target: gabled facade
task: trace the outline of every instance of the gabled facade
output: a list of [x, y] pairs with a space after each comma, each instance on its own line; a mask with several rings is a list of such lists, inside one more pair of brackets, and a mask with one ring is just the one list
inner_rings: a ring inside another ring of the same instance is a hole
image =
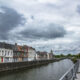
[[28, 46], [24, 45], [23, 48], [24, 54], [23, 61], [28, 61]]
[[29, 61], [31, 61], [36, 59], [36, 50], [33, 48], [26, 45], [21, 46], [16, 44], [15, 43], [14, 50], [14, 62]]
[[30, 47], [28, 47], [28, 61], [36, 60], [36, 50], [34, 48]]
[[22, 46], [15, 44], [14, 48], [15, 46], [14, 51], [14, 62], [18, 62], [27, 61], [28, 59], [28, 53], [27, 46]]

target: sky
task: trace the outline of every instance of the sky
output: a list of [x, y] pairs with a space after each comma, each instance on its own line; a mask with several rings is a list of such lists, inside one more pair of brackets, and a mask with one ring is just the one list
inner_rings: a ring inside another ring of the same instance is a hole
[[33, 47], [37, 50], [44, 51], [48, 51], [49, 53], [51, 49], [53, 50], [55, 54], [66, 54], [70, 53], [75, 54], [80, 52], [80, 17], [80, 0], [0, 0], [0, 40], [1, 42], [16, 43], [23, 45], [25, 44]]

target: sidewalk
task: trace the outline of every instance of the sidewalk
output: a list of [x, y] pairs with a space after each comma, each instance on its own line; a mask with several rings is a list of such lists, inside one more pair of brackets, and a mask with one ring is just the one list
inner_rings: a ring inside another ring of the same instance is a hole
[[80, 59], [79, 61], [79, 67], [77, 75], [77, 79], [74, 80], [80, 80]]

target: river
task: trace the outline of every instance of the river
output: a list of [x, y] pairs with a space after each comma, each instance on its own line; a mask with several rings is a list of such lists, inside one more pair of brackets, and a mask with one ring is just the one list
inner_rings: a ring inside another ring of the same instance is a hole
[[7, 73], [6, 73], [1, 76], [0, 75], [0, 80], [59, 80], [60, 77], [68, 70], [69, 70], [69, 69], [73, 64], [73, 62], [71, 60], [67, 59], [63, 60], [57, 62], [51, 63], [47, 65], [34, 68], [22, 71]]

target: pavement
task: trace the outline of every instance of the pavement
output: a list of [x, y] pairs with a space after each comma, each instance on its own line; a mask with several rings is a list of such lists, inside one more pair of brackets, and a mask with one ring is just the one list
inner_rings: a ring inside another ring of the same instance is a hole
[[79, 68], [76, 76], [78, 77], [74, 80], [80, 80], [80, 59], [79, 61]]

